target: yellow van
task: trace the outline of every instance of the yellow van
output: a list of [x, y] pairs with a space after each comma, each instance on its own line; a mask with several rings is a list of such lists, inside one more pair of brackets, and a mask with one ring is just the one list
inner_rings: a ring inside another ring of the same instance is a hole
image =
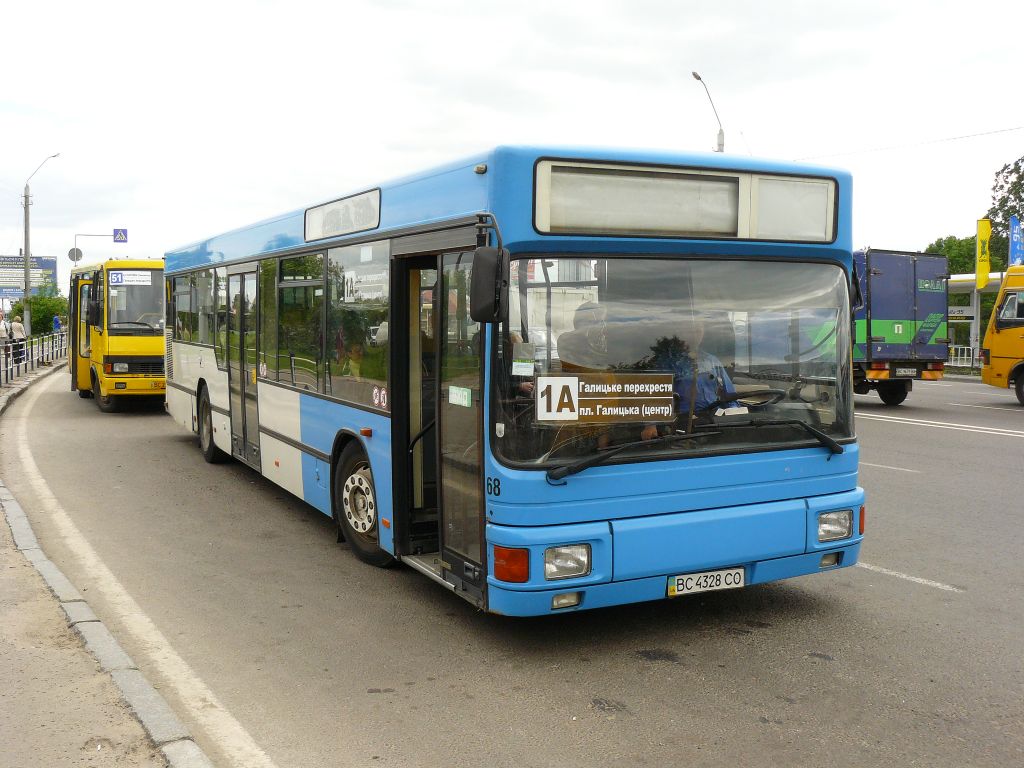
[[1001, 388], [1014, 387], [1018, 401], [1024, 406], [1024, 266], [1012, 266], [1005, 273], [993, 311], [989, 321], [981, 351], [982, 369], [982, 382]]

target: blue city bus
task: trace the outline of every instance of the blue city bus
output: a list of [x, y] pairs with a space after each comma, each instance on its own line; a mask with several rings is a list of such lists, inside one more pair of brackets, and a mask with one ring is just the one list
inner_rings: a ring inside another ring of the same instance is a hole
[[855, 565], [864, 531], [863, 490], [857, 486], [858, 449], [853, 426], [851, 359], [851, 179], [845, 171], [721, 155], [502, 146], [442, 167], [363, 190], [167, 252], [167, 411], [195, 434], [206, 461], [234, 457], [330, 517], [356, 557], [378, 567], [402, 562], [489, 612], [520, 616], [550, 614], [738, 588]]

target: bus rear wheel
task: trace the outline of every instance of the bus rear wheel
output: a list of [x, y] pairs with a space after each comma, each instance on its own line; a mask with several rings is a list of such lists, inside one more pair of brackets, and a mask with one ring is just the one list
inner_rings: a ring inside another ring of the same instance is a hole
[[94, 376], [92, 380], [92, 394], [100, 411], [106, 413], [116, 412], [118, 409], [118, 401], [113, 396], [103, 396], [100, 389], [98, 378]]
[[334, 488], [333, 511], [340, 538], [347, 541], [356, 557], [364, 562], [377, 567], [387, 567], [393, 565], [396, 560], [379, 546], [379, 514], [372, 474], [368, 460], [358, 444], [352, 442], [342, 452], [334, 478]]
[[878, 386], [878, 394], [883, 403], [888, 406], [898, 406], [905, 400], [908, 394], [907, 386], [903, 381], [895, 382], [880, 383]]
[[216, 445], [213, 438], [212, 415], [212, 409], [207, 391], [204, 386], [201, 390], [198, 406], [199, 416], [199, 444], [205, 461], [212, 464], [224, 462], [228, 458], [227, 454]]
[[1024, 406], [1024, 371], [1020, 371], [1017, 375], [1015, 382], [1015, 393], [1019, 403]]

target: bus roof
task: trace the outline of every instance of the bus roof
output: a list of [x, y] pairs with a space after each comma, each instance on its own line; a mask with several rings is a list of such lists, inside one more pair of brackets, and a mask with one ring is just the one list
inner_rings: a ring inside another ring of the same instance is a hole
[[165, 260], [161, 257], [150, 259], [140, 259], [112, 258], [86, 265], [77, 265], [72, 268], [71, 273], [73, 275], [81, 274], [95, 271], [100, 268], [107, 269], [163, 269]]
[[[714, 153], [674, 152], [650, 150], [538, 146], [501, 146], [441, 166], [379, 184], [366, 186], [328, 201], [339, 201], [371, 194], [377, 202], [377, 226], [355, 230], [346, 235], [315, 241], [325, 247], [349, 240], [375, 239], [395, 230], [415, 228], [487, 212], [496, 214], [506, 245], [515, 250], [553, 238], [549, 235], [539, 236], [533, 225], [534, 168], [540, 159], [576, 160], [630, 165], [747, 172], [785, 176], [805, 176], [834, 179], [838, 188], [838, 228], [831, 247], [850, 251], [850, 173], [834, 168]], [[167, 271], [171, 273], [210, 264], [221, 264], [292, 250], [306, 245], [306, 211], [325, 206], [323, 202], [248, 225], [166, 252]]]

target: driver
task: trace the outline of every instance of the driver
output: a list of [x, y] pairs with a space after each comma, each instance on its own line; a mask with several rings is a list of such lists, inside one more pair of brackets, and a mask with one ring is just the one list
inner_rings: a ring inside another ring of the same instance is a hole
[[[650, 368], [661, 371], [670, 371], [674, 374], [673, 389], [678, 415], [688, 422], [691, 414], [696, 415], [716, 403], [720, 403], [721, 407], [735, 407], [738, 403], [725, 399], [734, 393], [734, 386], [722, 363], [715, 355], [701, 349], [704, 333], [704, 321], [698, 314], [686, 318], [676, 327], [677, 335], [659, 338], [653, 348], [654, 354], [651, 359]], [[658, 425], [651, 424], [644, 427], [641, 433], [641, 439], [648, 440], [658, 436]]]

